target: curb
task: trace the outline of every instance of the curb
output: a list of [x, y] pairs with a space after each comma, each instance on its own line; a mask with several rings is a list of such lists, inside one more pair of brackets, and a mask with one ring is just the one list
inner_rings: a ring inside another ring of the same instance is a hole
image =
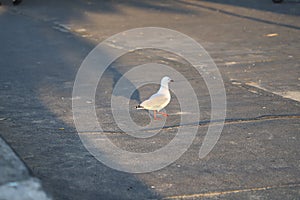
[[40, 180], [32, 176], [26, 166], [7, 143], [0, 137], [0, 200], [51, 200], [52, 198], [48, 196], [42, 187]]

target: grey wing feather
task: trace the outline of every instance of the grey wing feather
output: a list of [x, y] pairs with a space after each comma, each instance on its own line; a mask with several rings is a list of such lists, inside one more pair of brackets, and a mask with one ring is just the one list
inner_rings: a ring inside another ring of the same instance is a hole
[[147, 109], [155, 110], [161, 107], [161, 105], [165, 104], [168, 100], [168, 97], [166, 95], [160, 94], [155, 94], [153, 95], [149, 98], [150, 99], [143, 101], [145, 102], [142, 102], [141, 106], [142, 106]]

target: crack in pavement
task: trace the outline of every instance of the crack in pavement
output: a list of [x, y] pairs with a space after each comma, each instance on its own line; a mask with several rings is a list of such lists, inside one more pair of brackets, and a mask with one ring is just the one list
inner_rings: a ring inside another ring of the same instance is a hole
[[[197, 126], [202, 127], [220, 125], [224, 122], [224, 125], [236, 124], [251, 123], [261, 121], [282, 120], [296, 119], [300, 119], [300, 114], [283, 114], [281, 115], [263, 115], [255, 117], [249, 118], [230, 118], [223, 120], [216, 120], [210, 121], [212, 120], [206, 120], [198, 122], [185, 124], [177, 124], [169, 126], [165, 126], [160, 128], [156, 128], [142, 129], [139, 131], [147, 131], [151, 132], [152, 131], [173, 129], [176, 128], [183, 126]], [[94, 133], [115, 134], [122, 134], [127, 132], [115, 131], [109, 131], [103, 130], [101, 131], [83, 131], [79, 133], [83, 134], [85, 133], [89, 134]]]

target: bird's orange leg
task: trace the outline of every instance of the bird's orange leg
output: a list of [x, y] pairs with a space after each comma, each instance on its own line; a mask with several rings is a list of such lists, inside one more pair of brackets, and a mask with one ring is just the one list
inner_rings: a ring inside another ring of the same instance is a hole
[[156, 110], [152, 111], [154, 112], [154, 120], [160, 120], [160, 118], [157, 118], [156, 115], [157, 111]]
[[166, 117], [170, 116], [166, 113], [162, 112], [161, 112], [157, 112], [160, 114]]

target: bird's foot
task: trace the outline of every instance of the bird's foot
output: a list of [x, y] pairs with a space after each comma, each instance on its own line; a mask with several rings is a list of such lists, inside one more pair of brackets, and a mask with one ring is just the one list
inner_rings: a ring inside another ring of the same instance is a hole
[[166, 117], [170, 116], [167, 114], [168, 113], [154, 111], [154, 120], [160, 120], [162, 119], [155, 116], [158, 114], [160, 114]]
[[162, 112], [158, 112], [158, 114], [160, 114], [166, 117], [170, 116], [166, 113]]
[[162, 120], [162, 118], [156, 117], [154, 117], [154, 120]]

